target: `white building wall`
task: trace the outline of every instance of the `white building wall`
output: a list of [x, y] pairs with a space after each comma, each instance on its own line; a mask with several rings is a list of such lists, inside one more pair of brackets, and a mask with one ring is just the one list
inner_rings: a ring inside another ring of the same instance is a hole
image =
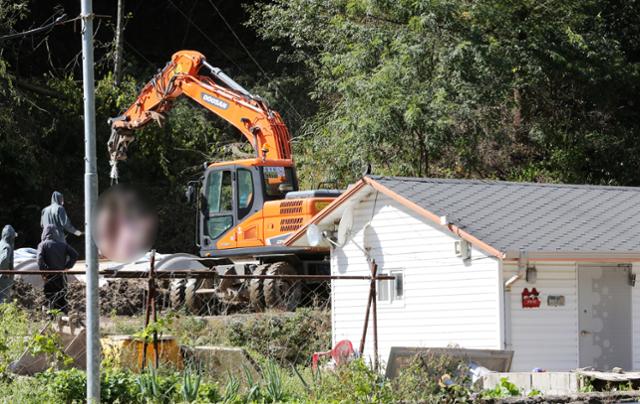
[[[332, 274], [368, 275], [370, 270], [363, 253], [357, 246], [364, 246], [364, 225], [371, 222], [367, 232], [367, 246], [382, 272], [399, 269], [404, 271], [404, 299], [398, 303], [378, 303], [379, 360], [386, 363], [391, 346], [445, 347], [451, 345], [469, 348], [502, 349], [501, 281], [498, 260], [474, 249], [470, 263], [466, 264], [453, 252], [456, 238], [386, 196], [374, 192], [354, 207], [354, 236], [344, 247], [332, 250]], [[332, 286], [333, 343], [346, 338], [352, 342], [356, 350], [361, 339], [369, 287], [368, 281], [336, 280]], [[369, 326], [364, 356], [371, 360], [373, 352], [372, 330]]]
[[[530, 262], [529, 265], [535, 265], [537, 272], [537, 280], [532, 285], [521, 279], [512, 284], [510, 292], [505, 292], [511, 315], [506, 322], [508, 327], [507, 348], [515, 351], [511, 371], [530, 371], [537, 367], [550, 371], [567, 371], [578, 367], [578, 324], [577, 275], [575, 263], [540, 263]], [[540, 294], [541, 306], [537, 308], [522, 308], [521, 293], [525, 287], [531, 290], [534, 286]], [[560, 295], [565, 297], [565, 306], [551, 307], [546, 304], [548, 295]], [[504, 279], [508, 279], [517, 273], [517, 264], [504, 264]]]
[[632, 310], [631, 309], [632, 316], [632, 338], [633, 370], [640, 370], [640, 263], [632, 263], [632, 270], [637, 278], [635, 286], [631, 288]]

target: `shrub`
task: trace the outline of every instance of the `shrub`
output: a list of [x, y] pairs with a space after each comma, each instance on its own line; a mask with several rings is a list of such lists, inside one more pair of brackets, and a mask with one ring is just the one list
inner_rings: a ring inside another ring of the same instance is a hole
[[200, 387], [198, 391], [198, 402], [211, 403], [216, 403], [222, 401], [222, 397], [220, 393], [219, 386], [215, 383], [201, 383]]
[[[36, 378], [42, 385], [47, 387], [58, 399], [57, 402], [83, 402], [86, 395], [86, 374], [83, 370], [73, 369], [55, 371], [51, 369], [37, 375]], [[103, 368], [101, 371], [101, 385], [100, 389], [101, 401], [107, 403], [112, 403], [139, 402], [139, 394], [136, 382], [136, 378], [134, 374], [127, 370], [108, 368]]]
[[76, 401], [81, 402], [86, 398], [86, 374], [80, 370], [72, 368], [73, 369], [53, 371], [53, 368], [39, 374], [38, 373], [37, 379], [47, 386], [50, 391], [58, 397], [61, 402], [72, 402]]
[[395, 401], [393, 393], [391, 389], [391, 385], [382, 375], [368, 367], [362, 359], [357, 359], [345, 366], [340, 366], [333, 372], [318, 372], [313, 383], [307, 383], [310, 389], [310, 394], [313, 401], [318, 400], [332, 402], [351, 402], [366, 403], [389, 402]]
[[26, 311], [18, 307], [16, 303], [2, 303], [0, 306], [0, 373], [4, 373], [11, 362], [20, 356], [27, 346], [25, 336], [29, 335], [29, 320]]
[[0, 402], [5, 403], [18, 403], [22, 404], [37, 403], [56, 403], [61, 402], [59, 395], [45, 383], [41, 380], [37, 378], [23, 377], [19, 377], [11, 381], [6, 381], [0, 384], [0, 391], [2, 394]]
[[394, 390], [397, 396], [408, 401], [422, 401], [448, 403], [457, 402], [465, 402], [469, 400], [470, 390], [466, 387], [470, 385], [469, 368], [464, 360], [452, 358], [451, 356], [428, 352], [415, 356], [408, 367], [402, 370], [393, 383]]
[[133, 402], [137, 401], [138, 393], [135, 376], [131, 371], [124, 369], [117, 369], [106, 367], [101, 372], [101, 388], [100, 393], [102, 402], [110, 403], [121, 402], [119, 403]]
[[267, 314], [254, 317], [245, 321], [235, 321], [230, 324], [229, 331], [229, 342], [233, 345], [246, 347], [274, 360], [282, 365], [309, 363], [313, 352], [327, 350], [331, 345], [331, 332], [330, 317], [328, 312], [313, 310], [306, 308], [300, 308], [293, 315], [273, 314]]
[[493, 389], [486, 390], [482, 392], [481, 396], [486, 399], [495, 398], [503, 398], [523, 395], [519, 388], [505, 377], [501, 377], [499, 385], [498, 383]]
[[178, 394], [176, 387], [178, 386], [179, 375], [174, 373], [164, 375], [160, 375], [156, 369], [152, 366], [149, 366], [148, 369], [137, 377], [137, 382], [139, 389], [140, 396], [144, 402], [157, 403], [168, 403], [173, 402], [174, 395]]

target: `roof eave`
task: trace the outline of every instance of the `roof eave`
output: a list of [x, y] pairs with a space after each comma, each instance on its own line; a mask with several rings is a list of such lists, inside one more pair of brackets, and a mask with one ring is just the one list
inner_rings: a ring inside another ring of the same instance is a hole
[[295, 242], [305, 235], [309, 225], [313, 224], [317, 224], [340, 206], [355, 194], [367, 185], [363, 178], [348, 189], [312, 218], [310, 221], [300, 228], [284, 241], [283, 245], [289, 246], [293, 246]]
[[526, 258], [530, 261], [581, 262], [602, 263], [621, 263], [640, 262], [640, 251], [635, 252], [633, 251], [548, 251], [510, 250], [505, 253], [504, 262], [517, 261], [522, 257], [522, 252], [526, 252]]
[[381, 184], [374, 179], [369, 177], [364, 177], [363, 181], [378, 191], [382, 193], [409, 209], [415, 212], [421, 216], [427, 219], [437, 226], [443, 227], [455, 235], [469, 242], [475, 247], [496, 258], [503, 259], [505, 255], [503, 252], [496, 248], [479, 239], [455, 225], [450, 223], [446, 224], [442, 224], [439, 216], [428, 210], [407, 199]]

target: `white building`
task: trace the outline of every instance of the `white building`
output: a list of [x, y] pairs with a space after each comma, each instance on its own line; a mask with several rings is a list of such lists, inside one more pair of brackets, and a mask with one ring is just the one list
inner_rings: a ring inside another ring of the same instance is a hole
[[[347, 236], [343, 246], [332, 248], [331, 263], [333, 275], [368, 275], [370, 271], [363, 248], [376, 260], [380, 273], [396, 275], [395, 281], [378, 281], [378, 316], [379, 356], [385, 362], [391, 347], [444, 347], [455, 345], [465, 348], [514, 350], [511, 371], [528, 371], [534, 368], [550, 370], [570, 370], [580, 367], [640, 369], [640, 286], [635, 286], [636, 263], [640, 263], [640, 188], [383, 177], [369, 176], [354, 185], [311, 221], [330, 235], [337, 231], [342, 219]], [[333, 342], [348, 338], [357, 347], [361, 337], [369, 287], [368, 281], [338, 280], [332, 283]], [[288, 239], [286, 245], [309, 246], [305, 226]], [[369, 328], [365, 356], [372, 357], [372, 337]]]

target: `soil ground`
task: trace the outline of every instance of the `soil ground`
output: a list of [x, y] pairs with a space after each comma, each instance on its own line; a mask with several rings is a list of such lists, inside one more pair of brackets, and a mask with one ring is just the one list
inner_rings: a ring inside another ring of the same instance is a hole
[[[147, 280], [113, 280], [99, 290], [101, 315], [137, 315], [144, 312], [147, 290]], [[21, 306], [29, 310], [39, 310], [46, 304], [42, 290], [18, 279], [15, 283], [13, 296]], [[69, 282], [67, 296], [70, 311], [83, 315], [85, 311], [85, 284], [77, 282]], [[159, 293], [159, 307], [165, 307], [168, 303], [164, 297], [166, 293]]]

